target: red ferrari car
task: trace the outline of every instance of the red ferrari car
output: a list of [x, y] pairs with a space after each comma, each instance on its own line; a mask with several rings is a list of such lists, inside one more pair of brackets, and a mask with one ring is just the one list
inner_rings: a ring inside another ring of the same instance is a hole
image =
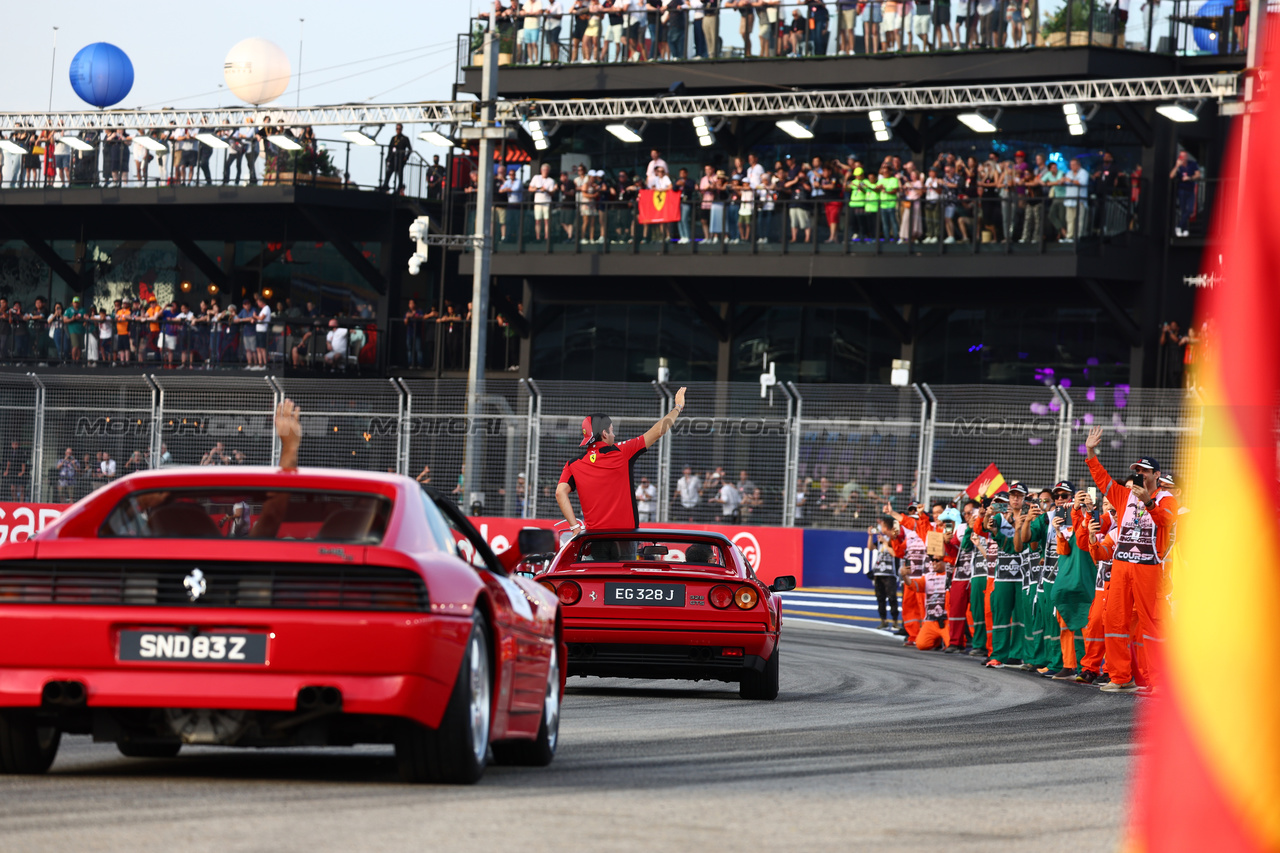
[[469, 783], [480, 779], [490, 754], [498, 762], [546, 765], [556, 751], [564, 656], [559, 603], [538, 583], [510, 574], [520, 548], [499, 560], [453, 503], [425, 492], [411, 478], [332, 470], [236, 467], [163, 470], [131, 475], [95, 492], [30, 541], [0, 547], [0, 772], [41, 773], [53, 762], [62, 733], [90, 733], [98, 741], [114, 741], [125, 756], [172, 757], [187, 743], [252, 747], [392, 743], [405, 780]]
[[568, 675], [656, 679], [714, 680], [738, 683], [742, 698], [774, 700], [778, 694], [781, 598], [772, 593], [795, 589], [795, 577], [781, 576], [770, 587], [757, 579], [741, 551], [724, 535], [706, 532], [640, 530], [632, 531], [590, 531], [571, 540], [537, 581], [555, 592], [563, 610]]

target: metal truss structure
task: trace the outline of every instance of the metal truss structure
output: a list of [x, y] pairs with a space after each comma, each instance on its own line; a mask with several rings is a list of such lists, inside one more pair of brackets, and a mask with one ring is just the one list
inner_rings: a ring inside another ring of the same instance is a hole
[[846, 114], [880, 110], [950, 110], [1047, 106], [1069, 103], [1120, 103], [1225, 100], [1239, 95], [1239, 75], [1229, 73], [1147, 78], [974, 85], [789, 92], [760, 92], [724, 95], [581, 99], [528, 102], [529, 117], [569, 122], [682, 119], [704, 116], [744, 117], [807, 114]]
[[313, 106], [300, 108], [272, 107], [231, 107], [212, 109], [118, 109], [63, 112], [0, 112], [0, 131], [23, 129], [52, 129], [75, 130], [110, 127], [137, 129], [168, 128], [172, 125], [217, 130], [221, 125], [243, 126], [251, 119], [258, 125], [355, 127], [376, 125], [411, 124], [455, 124], [472, 122], [479, 109], [476, 101], [456, 102], [444, 101], [394, 104]]
[[[1067, 103], [1136, 103], [1235, 99], [1240, 93], [1240, 76], [1232, 73], [1167, 77], [1000, 84], [730, 94], [726, 95], [498, 101], [496, 115], [498, 122], [536, 118], [566, 122], [687, 119], [699, 116], [737, 117], [863, 113], [873, 109], [914, 111], [1049, 106]], [[258, 125], [352, 127], [393, 124], [461, 125], [476, 122], [480, 110], [477, 100], [373, 105], [343, 105], [290, 108], [233, 107], [213, 109], [104, 110], [61, 112], [0, 112], [0, 131], [46, 128], [76, 130], [117, 126], [133, 129], [167, 128], [172, 125], [214, 129], [224, 125], [243, 126], [251, 119]]]

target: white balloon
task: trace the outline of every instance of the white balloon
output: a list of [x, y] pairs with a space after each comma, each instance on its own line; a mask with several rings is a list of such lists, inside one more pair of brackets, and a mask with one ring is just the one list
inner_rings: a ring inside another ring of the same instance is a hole
[[291, 77], [291, 65], [285, 52], [274, 43], [262, 38], [249, 38], [238, 43], [227, 54], [224, 66], [224, 77], [231, 92], [247, 103], [258, 105], [272, 101], [281, 95], [287, 88]]

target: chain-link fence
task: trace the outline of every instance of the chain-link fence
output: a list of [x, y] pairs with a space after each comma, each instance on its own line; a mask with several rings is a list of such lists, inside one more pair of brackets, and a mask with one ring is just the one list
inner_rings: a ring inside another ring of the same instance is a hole
[[[527, 469], [532, 398], [527, 383], [519, 380], [487, 380], [474, 424], [467, 421], [467, 384], [465, 380], [400, 380], [400, 385], [406, 394], [404, 455], [407, 461], [406, 473], [438, 491], [454, 495], [463, 509], [474, 514], [526, 517], [528, 496]], [[463, 494], [465, 444], [469, 432], [477, 437], [476, 480], [470, 494]]]
[[397, 473], [405, 473], [401, 444], [404, 394], [395, 379], [304, 379], [272, 378], [279, 392], [299, 405], [303, 438], [299, 453], [299, 465]]
[[[581, 422], [585, 416], [597, 413], [608, 414], [619, 441], [639, 436], [670, 410], [670, 402], [665, 391], [655, 384], [598, 382], [540, 381], [529, 384], [537, 395], [535, 411], [537, 472], [531, 486], [536, 489], [533, 518], [561, 518], [554, 492], [565, 464], [581, 455], [580, 444], [582, 440]], [[659, 478], [660, 446], [635, 458], [633, 469], [635, 484], [654, 486], [655, 502], [663, 492]], [[571, 499], [576, 515], [582, 517], [575, 492]]]
[[70, 503], [84, 496], [113, 477], [153, 467], [152, 452], [157, 389], [147, 376], [101, 377], [50, 374], [32, 377], [41, 390], [39, 468], [34, 475], [40, 478], [39, 495], [44, 502]]
[[989, 464], [995, 463], [1006, 482], [1020, 481], [1033, 489], [1049, 488], [1066, 473], [1063, 440], [1070, 403], [1054, 386], [1004, 386], [974, 385], [920, 386], [933, 404], [924, 466], [929, 475], [926, 498], [953, 498], [971, 484]]
[[178, 376], [165, 374], [153, 377], [160, 393], [157, 404], [158, 445], [151, 448], [160, 465], [211, 465], [234, 464], [269, 465], [279, 461], [273, 421], [273, 410], [280, 397], [277, 387], [265, 377]]
[[[672, 408], [675, 388], [654, 383], [489, 380], [474, 424], [466, 418], [466, 383], [461, 380], [325, 380], [174, 375], [93, 377], [13, 374], [0, 378], [0, 416], [8, 470], [4, 500], [73, 501], [116, 476], [161, 465], [278, 464], [279, 446], [272, 423], [273, 408], [287, 396], [300, 405], [304, 438], [299, 456], [302, 465], [407, 474], [456, 499], [471, 514], [532, 518], [560, 518], [554, 491], [565, 463], [581, 455], [581, 419], [596, 412], [610, 415], [619, 441], [640, 436]], [[1043, 489], [1067, 475], [1081, 486], [1090, 483], [1081, 448], [1093, 425], [1105, 429], [1100, 458], [1119, 477], [1138, 456], [1152, 456], [1176, 476], [1185, 500], [1195, 484], [1200, 414], [1185, 392], [1120, 386], [1084, 389], [1053, 386], [918, 386], [778, 384], [762, 392], [757, 384], [690, 384], [686, 410], [666, 439], [636, 459], [633, 471], [642, 523], [695, 522], [858, 529], [873, 523], [886, 500], [900, 510], [913, 495], [952, 499], [994, 462], [1005, 478]], [[476, 480], [464, 495], [463, 462], [468, 432], [476, 435]]]
[[915, 489], [922, 468], [927, 419], [926, 397], [916, 388], [878, 385], [842, 386], [819, 384], [788, 384], [796, 399], [796, 524], [845, 530], [872, 525], [886, 502], [892, 502], [900, 511]]
[[40, 466], [38, 450], [40, 422], [37, 415], [39, 389], [29, 376], [8, 374], [0, 376], [0, 445], [3, 456], [0, 466], [3, 482], [0, 500], [20, 502], [40, 499], [34, 488], [40, 483], [35, 474]]
[[1084, 441], [1094, 426], [1103, 428], [1103, 439], [1098, 451], [1098, 457], [1112, 477], [1120, 481], [1129, 474], [1129, 468], [1139, 457], [1154, 457], [1164, 473], [1173, 475], [1184, 499], [1193, 493], [1197, 470], [1183, 468], [1183, 460], [1194, 462], [1198, 456], [1201, 416], [1195, 394], [1177, 389], [1147, 389], [1118, 385], [1109, 387], [1062, 390], [1073, 403], [1067, 444], [1068, 476], [1080, 489], [1093, 483], [1085, 462]]
[[[658, 520], [682, 522], [729, 522], [757, 525], [783, 525], [789, 480], [793, 403], [791, 395], [780, 386], [762, 396], [758, 384], [697, 382], [688, 384], [688, 407], [658, 448], [663, 460], [669, 460], [666, 514]], [[689, 479], [681, 487], [681, 479], [698, 478], [700, 498], [696, 503]], [[665, 389], [674, 395], [674, 387]]]

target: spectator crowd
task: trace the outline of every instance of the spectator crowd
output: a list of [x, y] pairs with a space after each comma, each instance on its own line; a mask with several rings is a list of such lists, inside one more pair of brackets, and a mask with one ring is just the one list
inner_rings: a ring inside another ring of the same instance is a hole
[[[499, 242], [528, 241], [527, 223], [533, 221], [532, 242], [603, 243], [661, 242], [726, 244], [784, 242], [788, 243], [895, 242], [920, 244], [970, 242], [1070, 243], [1092, 234], [1112, 235], [1136, 227], [1142, 183], [1141, 166], [1125, 172], [1106, 151], [1090, 171], [1075, 157], [1061, 163], [1045, 154], [1016, 151], [1005, 157], [993, 151], [984, 160], [942, 152], [927, 167], [892, 154], [875, 163], [850, 154], [845, 160], [815, 157], [808, 163], [789, 154], [767, 167], [755, 153], [733, 159], [728, 170], [706, 162], [698, 175], [683, 166], [671, 171], [659, 150], [654, 150], [643, 174], [619, 170], [614, 174], [580, 165], [555, 177], [545, 161], [527, 183], [515, 168], [498, 167], [495, 224]], [[636, 216], [639, 193], [645, 189], [675, 192], [681, 202], [679, 223], [640, 224]]]
[[[262, 182], [295, 181], [325, 176], [342, 185], [350, 185], [349, 174], [338, 175], [338, 169], [329, 156], [326, 142], [318, 140], [311, 126], [290, 127], [248, 117], [244, 126], [196, 124], [189, 118], [184, 126], [172, 120], [169, 128], [135, 129], [107, 125], [80, 130], [21, 128], [0, 136], [0, 187], [21, 188], [88, 186], [169, 186], [256, 185]], [[414, 149], [401, 124], [383, 147], [381, 181], [376, 190], [404, 194], [405, 173]], [[429, 198], [440, 198], [446, 182], [446, 172], [437, 155], [430, 164], [422, 162], [422, 192]]]
[[248, 370], [266, 370], [270, 361], [337, 371], [356, 364], [368, 339], [374, 309], [366, 303], [356, 304], [356, 317], [321, 317], [314, 303], [296, 307], [289, 299], [277, 301], [273, 309], [264, 293], [256, 293], [237, 306], [229, 299], [225, 305], [217, 297], [194, 302], [172, 300], [162, 305], [153, 294], [145, 298], [124, 297], [87, 306], [75, 295], [67, 305], [56, 301], [50, 309], [44, 297], [36, 297], [28, 310], [20, 301], [0, 298], [0, 364], [42, 364], [61, 363], [107, 366], [147, 365], [170, 369], [184, 369], [241, 366]]
[[[501, 50], [517, 64], [561, 63], [615, 63], [732, 58], [785, 58], [946, 50], [1013, 49], [1054, 44], [1041, 33], [1037, 4], [1010, 0], [802, 0], [793, 3], [782, 0], [494, 0], [491, 10], [479, 14], [482, 25], [495, 24]], [[1110, 34], [1110, 46], [1125, 47], [1125, 29], [1128, 19], [1128, 0], [1106, 0], [1091, 25], [1096, 33]], [[1064, 30], [1061, 20], [1046, 19], [1047, 29]], [[478, 52], [479, 42], [473, 35], [473, 49]]]

